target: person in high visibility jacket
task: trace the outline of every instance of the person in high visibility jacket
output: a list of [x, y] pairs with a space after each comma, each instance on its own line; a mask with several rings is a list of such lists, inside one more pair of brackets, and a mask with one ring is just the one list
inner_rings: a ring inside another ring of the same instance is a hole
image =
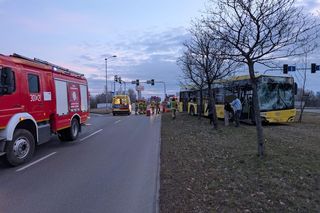
[[158, 100], [156, 103], [156, 114], [160, 114], [160, 103]]
[[153, 101], [152, 100], [150, 105], [152, 116], [154, 114], [155, 106], [155, 102]]
[[172, 98], [170, 105], [171, 105], [172, 119], [175, 119], [176, 117], [177, 103], [176, 99], [174, 98]]

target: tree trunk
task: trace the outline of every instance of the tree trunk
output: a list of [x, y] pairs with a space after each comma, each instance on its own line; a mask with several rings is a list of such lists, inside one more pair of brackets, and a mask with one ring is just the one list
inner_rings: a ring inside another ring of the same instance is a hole
[[211, 85], [212, 84], [208, 84], [209, 101], [209, 106], [211, 106], [211, 109], [210, 109], [212, 113], [212, 118], [211, 118], [213, 122], [213, 125], [215, 129], [218, 129], [217, 114], [216, 114], [215, 97], [215, 92], [212, 90]]
[[260, 113], [260, 107], [259, 103], [257, 87], [257, 83], [254, 72], [254, 63], [250, 62], [248, 63], [250, 78], [252, 83], [253, 91], [253, 105], [255, 117], [256, 127], [257, 135], [258, 155], [261, 159], [264, 155], [264, 140], [263, 131]]
[[300, 113], [298, 121], [300, 124], [302, 121], [304, 109], [305, 107], [304, 108], [305, 104], [303, 106], [303, 102], [306, 100], [302, 99], [301, 100], [300, 109]]

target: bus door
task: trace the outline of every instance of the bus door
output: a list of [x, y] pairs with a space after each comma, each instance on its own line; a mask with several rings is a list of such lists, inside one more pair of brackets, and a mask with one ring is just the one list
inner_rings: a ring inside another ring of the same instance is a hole
[[240, 97], [239, 97], [241, 101], [242, 105], [242, 108], [241, 119], [247, 119], [251, 120], [254, 119], [253, 114], [253, 98], [252, 100], [253, 95], [253, 91], [251, 86], [250, 85], [246, 85], [246, 86], [241, 88]]

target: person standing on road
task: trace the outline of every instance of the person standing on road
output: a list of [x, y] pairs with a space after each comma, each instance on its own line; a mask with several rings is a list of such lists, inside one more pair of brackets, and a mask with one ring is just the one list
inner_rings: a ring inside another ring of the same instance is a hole
[[242, 105], [240, 100], [237, 98], [235, 99], [230, 103], [234, 111], [235, 125], [237, 127], [239, 126], [239, 122], [242, 109]]
[[143, 107], [144, 109], [143, 103], [141, 100], [138, 105], [139, 107], [139, 114], [143, 114], [143, 109], [144, 111]]
[[139, 104], [136, 100], [135, 105], [135, 115], [137, 115], [138, 114]]
[[160, 103], [158, 100], [156, 103], [156, 114], [160, 114]]
[[153, 116], [155, 109], [155, 102], [152, 100], [150, 105], [151, 109], [151, 113]]
[[171, 103], [171, 109], [172, 115], [172, 119], [175, 119], [176, 117], [176, 115], [177, 103], [175, 98], [172, 98]]

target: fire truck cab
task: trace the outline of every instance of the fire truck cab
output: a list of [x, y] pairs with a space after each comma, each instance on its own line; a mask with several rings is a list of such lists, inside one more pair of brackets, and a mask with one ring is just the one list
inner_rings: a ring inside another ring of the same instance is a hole
[[76, 139], [81, 129], [81, 125], [87, 121], [89, 114], [88, 101], [89, 103], [88, 88], [87, 81], [83, 75], [50, 63], [39, 59], [32, 59], [16, 54], [9, 56], [0, 55], [0, 155], [4, 155], [6, 161], [11, 165], [15, 166], [29, 161], [32, 157], [36, 146], [49, 141], [52, 134], [57, 134], [61, 141], [71, 141]]

